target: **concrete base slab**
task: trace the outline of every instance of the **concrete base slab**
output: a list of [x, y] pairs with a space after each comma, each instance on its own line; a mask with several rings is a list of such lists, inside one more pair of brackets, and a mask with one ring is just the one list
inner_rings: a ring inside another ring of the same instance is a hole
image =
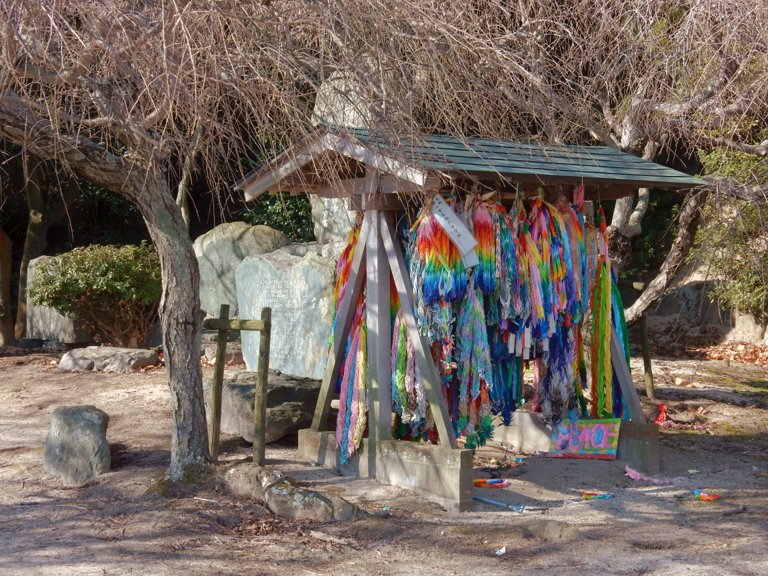
[[[658, 428], [655, 424], [628, 422], [623, 421], [621, 425], [617, 455], [617, 459], [649, 475], [658, 472], [660, 466], [659, 437]], [[506, 426], [498, 424], [494, 431], [493, 440], [500, 442], [516, 450], [527, 453], [544, 452], [549, 450], [551, 431], [539, 413], [516, 412], [510, 425]]]
[[630, 466], [647, 474], [653, 474], [660, 471], [660, 451], [659, 430], [657, 425], [648, 423], [621, 422], [617, 458]]
[[439, 446], [392, 440], [378, 443], [375, 452], [366, 439], [347, 465], [340, 466], [334, 432], [316, 432], [307, 429], [299, 431], [299, 457], [338, 469], [344, 475], [375, 478], [383, 483], [409, 489], [440, 505], [450, 512], [464, 511], [472, 504], [473, 492], [472, 478], [473, 451], [465, 449], [452, 449]]
[[321, 465], [338, 470], [343, 476], [355, 476], [363, 478], [375, 477], [375, 461], [372, 461], [372, 454], [369, 448], [369, 439], [363, 439], [361, 446], [345, 465], [340, 463], [339, 451], [336, 445], [335, 433], [330, 431], [316, 432], [310, 429], [303, 429], [298, 431], [298, 451], [299, 457], [310, 462], [316, 462]]

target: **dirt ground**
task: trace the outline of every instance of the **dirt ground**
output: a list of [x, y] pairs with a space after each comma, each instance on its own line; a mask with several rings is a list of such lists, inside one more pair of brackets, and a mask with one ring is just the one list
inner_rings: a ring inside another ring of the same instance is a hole
[[[127, 375], [57, 372], [58, 355], [42, 354], [0, 357], [0, 394], [4, 413], [0, 427], [0, 575], [199, 575], [242, 574], [297, 575], [330, 574], [358, 575], [481, 574], [768, 575], [768, 370], [757, 365], [740, 363], [724, 352], [719, 359], [655, 359], [657, 394], [675, 420], [662, 430], [662, 484], [628, 479], [622, 462], [549, 459], [539, 455], [525, 455], [515, 466], [490, 469], [511, 479], [507, 489], [476, 489], [476, 494], [527, 507], [523, 514], [479, 502], [468, 512], [453, 516], [407, 491], [365, 480], [338, 477], [334, 472], [296, 460], [295, 439], [268, 446], [268, 462], [310, 485], [339, 493], [372, 514], [369, 518], [346, 524], [291, 522], [275, 518], [260, 503], [235, 499], [212, 488], [200, 488], [164, 497], [150, 493], [169, 460], [170, 407], [164, 370], [158, 369]], [[53, 410], [60, 405], [93, 404], [110, 414], [108, 437], [113, 449], [113, 470], [83, 488], [68, 488], [42, 470], [42, 447]], [[517, 455], [493, 444], [478, 452], [476, 476], [484, 476], [483, 467], [514, 462]], [[249, 446], [229, 437], [223, 445], [223, 459], [234, 460], [248, 455]], [[581, 501], [583, 490], [614, 494], [611, 499]], [[721, 495], [715, 502], [695, 500], [693, 489]], [[640, 363], [633, 358], [633, 375], [640, 384]], [[656, 406], [643, 399], [647, 413], [656, 415]]]

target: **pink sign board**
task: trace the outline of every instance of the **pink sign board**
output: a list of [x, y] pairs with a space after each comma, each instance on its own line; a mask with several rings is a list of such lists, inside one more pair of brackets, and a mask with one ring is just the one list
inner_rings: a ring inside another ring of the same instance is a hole
[[598, 459], [611, 460], [616, 459], [621, 419], [610, 419], [581, 420], [575, 421], [563, 420], [556, 426], [552, 436], [549, 453], [549, 457]]

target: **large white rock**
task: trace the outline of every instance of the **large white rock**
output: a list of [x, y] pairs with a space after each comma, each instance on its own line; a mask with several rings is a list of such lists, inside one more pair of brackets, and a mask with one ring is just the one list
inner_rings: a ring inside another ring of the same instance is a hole
[[338, 242], [345, 242], [356, 218], [356, 212], [348, 210], [348, 200], [344, 198], [328, 198], [310, 194], [311, 214], [314, 226], [314, 234], [317, 241], [321, 243]]
[[[272, 322], [270, 368], [292, 376], [321, 379], [324, 372], [333, 317], [332, 310], [333, 285], [338, 245], [296, 245], [267, 254], [245, 259], [237, 269], [236, 280], [240, 317], [246, 319], [258, 319], [264, 306], [272, 308]], [[249, 371], [258, 371], [258, 353], [260, 333], [244, 331], [241, 333], [243, 354]]]
[[200, 271], [200, 292], [201, 306], [209, 316], [218, 316], [221, 304], [230, 304], [230, 316], [238, 315], [238, 305], [235, 281], [235, 272], [242, 261], [248, 257], [273, 251], [290, 243], [290, 239], [282, 233], [267, 226], [252, 226], [244, 222], [233, 222], [220, 225], [197, 238], [193, 244]]
[[[29, 298], [27, 303], [26, 330], [26, 338], [60, 342], [70, 344], [81, 344], [93, 342], [93, 336], [76, 313], [64, 316], [53, 308], [34, 304]], [[35, 277], [39, 266], [52, 257], [42, 256], [29, 262], [27, 281], [31, 284]]]

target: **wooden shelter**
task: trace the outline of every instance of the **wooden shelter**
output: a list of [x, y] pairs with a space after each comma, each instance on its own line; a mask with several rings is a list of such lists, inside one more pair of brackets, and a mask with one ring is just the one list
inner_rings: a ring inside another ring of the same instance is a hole
[[[376, 478], [384, 482], [413, 489], [450, 509], [463, 510], [472, 500], [472, 450], [459, 449], [441, 390], [441, 382], [426, 341], [420, 333], [415, 320], [413, 292], [400, 244], [396, 239], [393, 213], [439, 192], [483, 188], [501, 191], [502, 198], [528, 193], [559, 192], [561, 188], [583, 183], [588, 199], [612, 199], [630, 195], [640, 187], [680, 190], [705, 184], [702, 180], [608, 147], [556, 146], [421, 134], [408, 139], [393, 140], [368, 130], [320, 128], [310, 138], [289, 148], [235, 185], [250, 201], [265, 192], [313, 193], [323, 196], [349, 198], [352, 207], [365, 210], [345, 297], [339, 304], [335, 332], [311, 428], [300, 432], [299, 449], [304, 458], [341, 468], [342, 472]], [[333, 432], [324, 430], [336, 381], [344, 359], [345, 345], [364, 278], [367, 286], [366, 322], [368, 337], [369, 406], [369, 433], [352, 462], [340, 467]], [[439, 437], [439, 444], [427, 445], [391, 439], [390, 277], [394, 280]], [[631, 422], [642, 427], [645, 423], [627, 365], [615, 335], [612, 339], [614, 368], [625, 396]]]

